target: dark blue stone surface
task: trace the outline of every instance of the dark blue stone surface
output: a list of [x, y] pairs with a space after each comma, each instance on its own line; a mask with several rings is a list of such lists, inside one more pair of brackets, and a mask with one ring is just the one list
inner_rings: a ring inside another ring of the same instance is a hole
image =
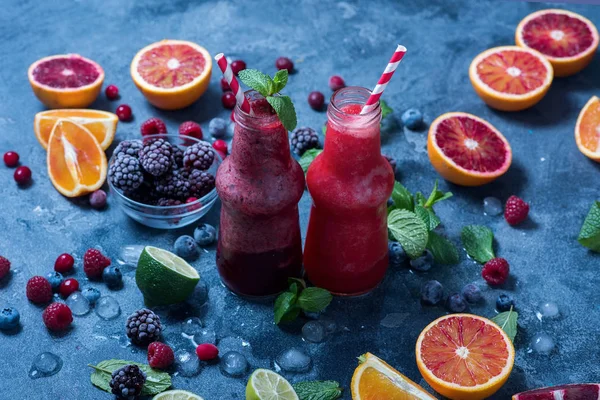
[[[565, 6], [600, 24], [600, 6], [469, 0], [304, 2], [151, 0], [29, 1], [8, 0], [3, 3], [0, 24], [1, 56], [0, 83], [0, 151], [15, 150], [33, 171], [34, 183], [20, 190], [12, 180], [12, 170], [0, 165], [0, 253], [12, 261], [14, 272], [0, 284], [0, 306], [16, 306], [22, 314], [22, 329], [15, 333], [0, 333], [0, 399], [107, 399], [111, 396], [90, 385], [88, 365], [111, 357], [145, 362], [146, 351], [122, 345], [125, 317], [143, 304], [131, 270], [125, 270], [124, 289], [112, 292], [99, 282], [90, 284], [119, 300], [123, 315], [112, 321], [102, 321], [93, 313], [76, 318], [70, 331], [62, 335], [49, 334], [41, 319], [42, 308], [27, 302], [24, 285], [31, 276], [49, 273], [57, 256], [67, 251], [77, 256], [75, 277], [84, 285], [81, 258], [87, 248], [98, 245], [115, 261], [122, 246], [129, 244], [152, 245], [169, 249], [180, 234], [191, 234], [194, 227], [168, 232], [145, 228], [126, 217], [109, 196], [109, 207], [103, 211], [90, 210], [85, 199], [70, 201], [54, 190], [47, 177], [45, 156], [32, 131], [33, 114], [44, 109], [30, 91], [26, 73], [29, 64], [46, 55], [74, 52], [96, 60], [106, 70], [105, 84], [118, 84], [122, 99], [109, 103], [102, 94], [92, 107], [112, 111], [122, 102], [132, 105], [135, 121], [119, 124], [117, 140], [139, 136], [139, 123], [154, 115], [164, 119], [172, 133], [183, 120], [200, 121], [205, 131], [212, 116], [230, 117], [220, 104], [220, 73], [214, 72], [209, 90], [192, 108], [168, 113], [151, 107], [134, 86], [129, 74], [130, 60], [141, 47], [164, 38], [195, 40], [214, 54], [221, 52], [244, 59], [250, 67], [274, 74], [274, 61], [280, 54], [293, 58], [297, 68], [286, 89], [296, 104], [300, 125], [312, 126], [319, 131], [327, 115], [310, 110], [306, 101], [309, 91], [320, 90], [329, 95], [327, 83], [330, 74], [342, 75], [348, 84], [372, 87], [398, 42], [410, 50], [383, 97], [398, 115], [410, 106], [421, 109], [428, 123], [446, 111], [466, 111], [487, 119], [509, 138], [515, 156], [507, 175], [487, 186], [470, 189], [441, 182], [442, 189], [454, 192], [455, 196], [437, 207], [446, 235], [459, 245], [459, 231], [465, 224], [484, 224], [494, 229], [498, 254], [511, 262], [511, 281], [501, 289], [485, 289], [485, 302], [470, 311], [491, 318], [498, 293], [507, 292], [515, 297], [520, 315], [515, 368], [508, 382], [494, 398], [505, 399], [517, 392], [539, 386], [599, 380], [600, 295], [599, 258], [576, 243], [579, 228], [592, 202], [598, 199], [598, 165], [578, 153], [572, 133], [579, 110], [600, 88], [600, 55], [579, 75], [555, 80], [547, 96], [535, 107], [520, 113], [501, 113], [486, 107], [473, 91], [466, 72], [473, 57], [491, 46], [514, 44], [514, 28], [523, 17], [536, 9]], [[188, 305], [160, 311], [166, 326], [165, 339], [177, 347], [186, 346], [179, 335], [182, 320], [197, 315], [218, 335], [221, 352], [237, 348], [248, 356], [252, 368], [273, 368], [273, 360], [282, 351], [296, 346], [314, 358], [310, 373], [284, 375], [293, 382], [309, 379], [335, 379], [348, 389], [357, 356], [370, 350], [417, 382], [422, 382], [414, 358], [414, 344], [423, 327], [446, 312], [440, 307], [422, 307], [418, 300], [420, 285], [435, 278], [444, 284], [446, 294], [459, 291], [467, 282], [481, 282], [480, 267], [461, 253], [461, 264], [449, 267], [436, 266], [423, 274], [402, 269], [390, 270], [385, 281], [372, 294], [356, 299], [335, 299], [326, 314], [338, 324], [338, 331], [323, 344], [308, 344], [298, 334], [302, 323], [282, 329], [272, 323], [272, 305], [251, 303], [236, 298], [221, 286], [214, 264], [214, 247], [193, 264], [202, 275], [202, 285]], [[398, 129], [383, 137], [383, 152], [398, 158], [398, 178], [412, 191], [429, 192], [437, 176], [426, 155], [426, 133]], [[247, 374], [242, 380], [223, 376], [216, 365], [206, 365], [196, 378], [173, 377], [173, 387], [191, 390], [207, 399], [243, 399]], [[483, 215], [482, 198], [493, 195], [503, 200], [516, 193], [532, 204], [529, 222], [511, 229], [502, 218]], [[51, 350], [64, 360], [64, 368], [52, 377], [31, 380], [27, 373], [36, 354]], [[529, 351], [531, 337], [542, 330], [551, 334], [558, 346], [550, 356], [537, 356]], [[542, 323], [534, 316], [540, 302], [555, 301], [563, 314], [559, 320]], [[396, 312], [404, 322], [394, 329], [381, 325], [382, 319]], [[310, 200], [307, 193], [301, 201], [301, 224], [305, 233]], [[218, 204], [203, 220], [218, 225]], [[203, 295], [208, 289], [208, 302], [203, 305]]]

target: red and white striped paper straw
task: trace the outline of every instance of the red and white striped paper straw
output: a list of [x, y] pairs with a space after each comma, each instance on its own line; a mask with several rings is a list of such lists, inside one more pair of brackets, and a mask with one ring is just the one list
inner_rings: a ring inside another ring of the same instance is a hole
[[387, 66], [367, 101], [363, 107], [360, 114], [365, 114], [373, 110], [376, 106], [384, 90], [391, 79], [395, 71], [407, 50], [404, 46], [398, 45]]
[[223, 53], [220, 53], [215, 56], [215, 59], [225, 78], [236, 98], [237, 105], [246, 113], [251, 113], [251, 108], [249, 103], [240, 87], [239, 83], [234, 75], [230, 65], [227, 60]]

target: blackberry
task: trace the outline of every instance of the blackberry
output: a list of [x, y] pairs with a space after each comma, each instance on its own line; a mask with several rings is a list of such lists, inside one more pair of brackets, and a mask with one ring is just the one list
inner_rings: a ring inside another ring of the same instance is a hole
[[161, 176], [170, 170], [172, 163], [173, 149], [170, 143], [169, 143], [163, 139], [152, 139], [145, 141], [143, 147], [139, 153], [140, 164], [144, 170], [154, 176]]
[[144, 182], [137, 190], [133, 192], [127, 193], [127, 195], [130, 199], [135, 201], [141, 203], [149, 205], [155, 205], [157, 198], [157, 194], [152, 186], [148, 182], [144, 181]]
[[155, 182], [155, 190], [157, 194], [164, 197], [173, 198], [183, 198], [188, 197], [190, 190], [190, 182], [182, 176], [182, 174], [178, 172], [175, 172], [171, 174], [167, 174]]
[[115, 157], [119, 157], [123, 155], [127, 155], [138, 158], [139, 152], [143, 147], [141, 142], [136, 140], [125, 140], [121, 141], [115, 149], [113, 153]]
[[201, 171], [197, 169], [191, 170], [185, 170], [181, 173], [184, 179], [186, 179], [190, 186], [189, 189], [189, 195], [195, 197], [200, 198], [209, 193], [215, 186], [215, 177], [211, 174], [205, 171]]
[[191, 146], [186, 149], [184, 153], [183, 164], [185, 168], [192, 168], [202, 170], [207, 170], [212, 165], [215, 156], [214, 151], [212, 147], [209, 143], [204, 141], [201, 141]]
[[184, 204], [179, 200], [175, 199], [163, 198], [159, 198], [156, 203], [157, 206], [174, 206]]
[[146, 380], [146, 375], [137, 365], [129, 364], [113, 372], [109, 384], [112, 394], [116, 395], [118, 399], [130, 400], [134, 400], [140, 395]]
[[295, 129], [291, 134], [290, 137], [290, 143], [292, 151], [299, 156], [302, 156], [307, 149], [319, 148], [319, 138], [315, 130], [309, 127], [303, 127]]
[[177, 146], [172, 146], [173, 149], [172, 164], [174, 168], [182, 168], [183, 166], [184, 151], [180, 148]]
[[162, 325], [159, 316], [152, 311], [146, 308], [138, 310], [129, 316], [126, 323], [126, 333], [133, 343], [139, 345], [146, 346], [150, 343], [159, 339], [162, 331]]
[[115, 187], [124, 191], [126, 194], [134, 191], [144, 182], [143, 173], [140, 167], [140, 164], [137, 158], [126, 154], [122, 154], [116, 158], [111, 166], [109, 167], [108, 174], [110, 180]]

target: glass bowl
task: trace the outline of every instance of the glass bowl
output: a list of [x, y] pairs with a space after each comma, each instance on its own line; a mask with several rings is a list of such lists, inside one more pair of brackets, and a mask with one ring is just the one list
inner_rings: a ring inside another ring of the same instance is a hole
[[[113, 197], [125, 213], [134, 220], [146, 226], [161, 229], [174, 229], [184, 227], [197, 221], [209, 211], [213, 206], [218, 196], [215, 187], [207, 194], [194, 202], [171, 206], [164, 206], [150, 205], [138, 202], [127, 197], [121, 190], [114, 187], [110, 179], [107, 179]], [[145, 136], [144, 139], [153, 138], [161, 138], [167, 140], [172, 146], [176, 146], [185, 151], [186, 148], [201, 141], [191, 137], [183, 137], [177, 134], [157, 134]], [[215, 150], [215, 157], [212, 165], [207, 171], [216, 177], [216, 172], [223, 159], [219, 155]], [[114, 154], [109, 161], [109, 167], [114, 163], [115, 159]]]

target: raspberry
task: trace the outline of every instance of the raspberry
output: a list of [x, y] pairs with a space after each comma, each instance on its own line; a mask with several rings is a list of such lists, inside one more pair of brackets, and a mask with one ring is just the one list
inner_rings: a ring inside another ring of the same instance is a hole
[[9, 260], [4, 257], [0, 256], [0, 280], [4, 278], [9, 272], [11, 264]]
[[499, 257], [491, 260], [486, 263], [482, 271], [482, 276], [488, 284], [493, 285], [500, 285], [504, 283], [508, 277], [510, 270], [508, 262], [504, 259]]
[[9, 151], [4, 154], [3, 158], [4, 162], [7, 167], [13, 167], [17, 166], [19, 161], [19, 157], [18, 153], [11, 151]]
[[182, 123], [179, 127], [179, 134], [183, 136], [189, 136], [201, 140], [203, 139], [203, 133], [200, 125], [193, 121], [187, 121]]
[[116, 112], [115, 112], [118, 117], [120, 121], [130, 121], [132, 117], [132, 111], [130, 106], [126, 104], [122, 104], [117, 107]]
[[152, 342], [148, 347], [148, 351], [147, 356], [150, 367], [154, 368], [165, 369], [169, 367], [174, 361], [174, 353], [172, 349], [168, 345], [158, 342]]
[[67, 253], [62, 253], [64, 254], [59, 255], [55, 262], [54, 269], [56, 272], [63, 273], [69, 272], [73, 267], [74, 263], [74, 259], [71, 255]]
[[52, 298], [52, 289], [51, 285], [47, 279], [41, 276], [34, 276], [27, 282], [26, 289], [26, 295], [29, 300], [34, 303], [39, 304], [45, 303], [49, 302]]
[[83, 263], [84, 271], [88, 278], [93, 279], [97, 279], [101, 278], [104, 269], [111, 264], [111, 260], [102, 254], [99, 250], [92, 248], [87, 250], [85, 254], [83, 259]]
[[504, 215], [507, 222], [511, 225], [517, 225], [524, 221], [527, 218], [529, 210], [529, 204], [520, 198], [514, 195], [510, 196], [506, 203], [505, 208]]
[[73, 321], [72, 313], [70, 309], [66, 304], [60, 303], [53, 303], [44, 310], [42, 315], [44, 323], [49, 330], [54, 331], [58, 331], [66, 329]]
[[203, 343], [205, 344], [200, 344], [196, 349], [196, 353], [199, 359], [203, 361], [207, 361], [212, 360], [218, 357], [219, 352], [218, 348], [214, 345], [209, 343]]
[[159, 134], [167, 134], [167, 129], [165, 123], [159, 118], [154, 117], [147, 120], [141, 124], [140, 131], [142, 136], [145, 136]]
[[25, 185], [29, 183], [31, 179], [32, 173], [29, 167], [25, 166], [20, 166], [15, 170], [14, 175], [14, 180], [20, 185]]
[[105, 90], [105, 94], [108, 100], [114, 100], [118, 98], [119, 96], [119, 90], [117, 86], [112, 84], [108, 86], [107, 86]]
[[77, 280], [73, 278], [70, 278], [65, 280], [60, 284], [59, 293], [65, 298], [67, 297], [79, 289], [79, 284]]

